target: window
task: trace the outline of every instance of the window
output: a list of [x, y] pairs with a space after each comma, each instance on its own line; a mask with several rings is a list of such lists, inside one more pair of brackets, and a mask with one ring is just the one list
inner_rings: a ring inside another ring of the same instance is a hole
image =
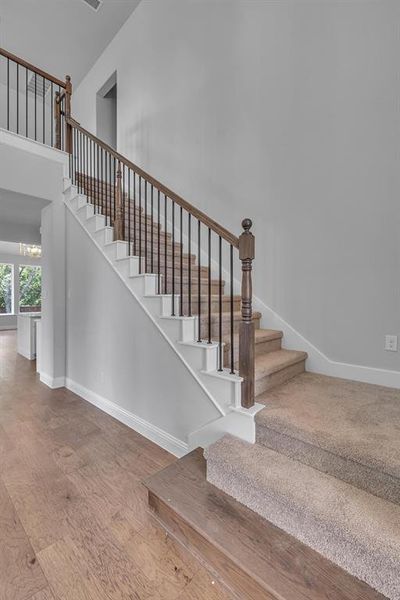
[[19, 307], [19, 312], [39, 312], [41, 309], [41, 266], [21, 265], [19, 267], [19, 286], [20, 290]]
[[13, 265], [9, 264], [0, 264], [0, 314], [9, 314], [13, 312]]

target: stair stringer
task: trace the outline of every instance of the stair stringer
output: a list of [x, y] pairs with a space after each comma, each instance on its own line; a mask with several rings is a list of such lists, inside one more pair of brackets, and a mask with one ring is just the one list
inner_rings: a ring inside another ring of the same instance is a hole
[[[197, 343], [195, 336], [197, 317], [171, 317], [172, 294], [156, 294], [157, 274], [139, 274], [139, 257], [127, 256], [127, 242], [112, 242], [113, 228], [106, 225], [104, 216], [95, 213], [93, 204], [88, 203], [87, 195], [79, 193], [67, 178], [64, 186], [64, 197], [65, 205], [131, 293], [142, 309], [157, 328], [211, 401], [220, 414], [218, 418], [205, 425], [198, 430], [188, 434], [189, 450], [194, 444], [203, 446], [228, 432], [254, 443], [255, 437], [255, 414], [264, 407], [258, 404], [250, 410], [243, 409], [240, 405], [241, 377], [230, 374], [229, 369], [225, 369], [221, 372], [217, 371], [217, 356], [218, 344]], [[178, 306], [179, 295], [175, 294], [175, 300]]]

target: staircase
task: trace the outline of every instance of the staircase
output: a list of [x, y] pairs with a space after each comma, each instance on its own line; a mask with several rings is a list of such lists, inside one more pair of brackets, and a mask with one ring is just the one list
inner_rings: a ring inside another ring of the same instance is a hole
[[[41, 139], [38, 135], [36, 108], [33, 128], [21, 129], [18, 109], [15, 132], [65, 150], [70, 158], [70, 177], [65, 180], [64, 197], [67, 207], [144, 310], [214, 404], [220, 416], [189, 436], [188, 447], [205, 446], [206, 470], [202, 452], [194, 451], [147, 482], [150, 505], [163, 524], [188, 546], [207, 556], [214, 569], [225, 574], [236, 597], [254, 600], [400, 600], [400, 391], [305, 373], [306, 352], [282, 348], [283, 332], [261, 328], [262, 315], [252, 309], [252, 276], [255, 242], [249, 218], [242, 221], [243, 232], [237, 237], [83, 128], [71, 115], [72, 86], [69, 76], [64, 83], [0, 48], [8, 66], [34, 73], [44, 87], [49, 83], [50, 103], [42, 103]], [[12, 130], [9, 101], [7, 105], [7, 128]]]

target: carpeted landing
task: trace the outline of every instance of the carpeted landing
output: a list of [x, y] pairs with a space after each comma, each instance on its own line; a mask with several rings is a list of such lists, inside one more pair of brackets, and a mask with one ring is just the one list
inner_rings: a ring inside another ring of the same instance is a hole
[[257, 398], [267, 406], [257, 417], [256, 435], [258, 443], [251, 445], [230, 436], [225, 437], [205, 450], [208, 481], [232, 496], [265, 518], [316, 550], [392, 600], [400, 599], [400, 391], [387, 388], [305, 373]]

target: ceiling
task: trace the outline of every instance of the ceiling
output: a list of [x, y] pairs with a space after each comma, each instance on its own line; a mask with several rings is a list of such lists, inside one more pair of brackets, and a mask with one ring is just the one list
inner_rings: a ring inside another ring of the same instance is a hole
[[49, 203], [46, 200], [23, 194], [13, 192], [8, 190], [0, 189], [0, 210], [2, 223], [17, 223], [23, 225], [27, 225], [40, 228], [41, 220], [41, 209]]
[[79, 83], [139, 3], [141, 0], [104, 0], [97, 12], [82, 0], [0, 0], [0, 46], [63, 80], [66, 74], [70, 74], [75, 87]]

